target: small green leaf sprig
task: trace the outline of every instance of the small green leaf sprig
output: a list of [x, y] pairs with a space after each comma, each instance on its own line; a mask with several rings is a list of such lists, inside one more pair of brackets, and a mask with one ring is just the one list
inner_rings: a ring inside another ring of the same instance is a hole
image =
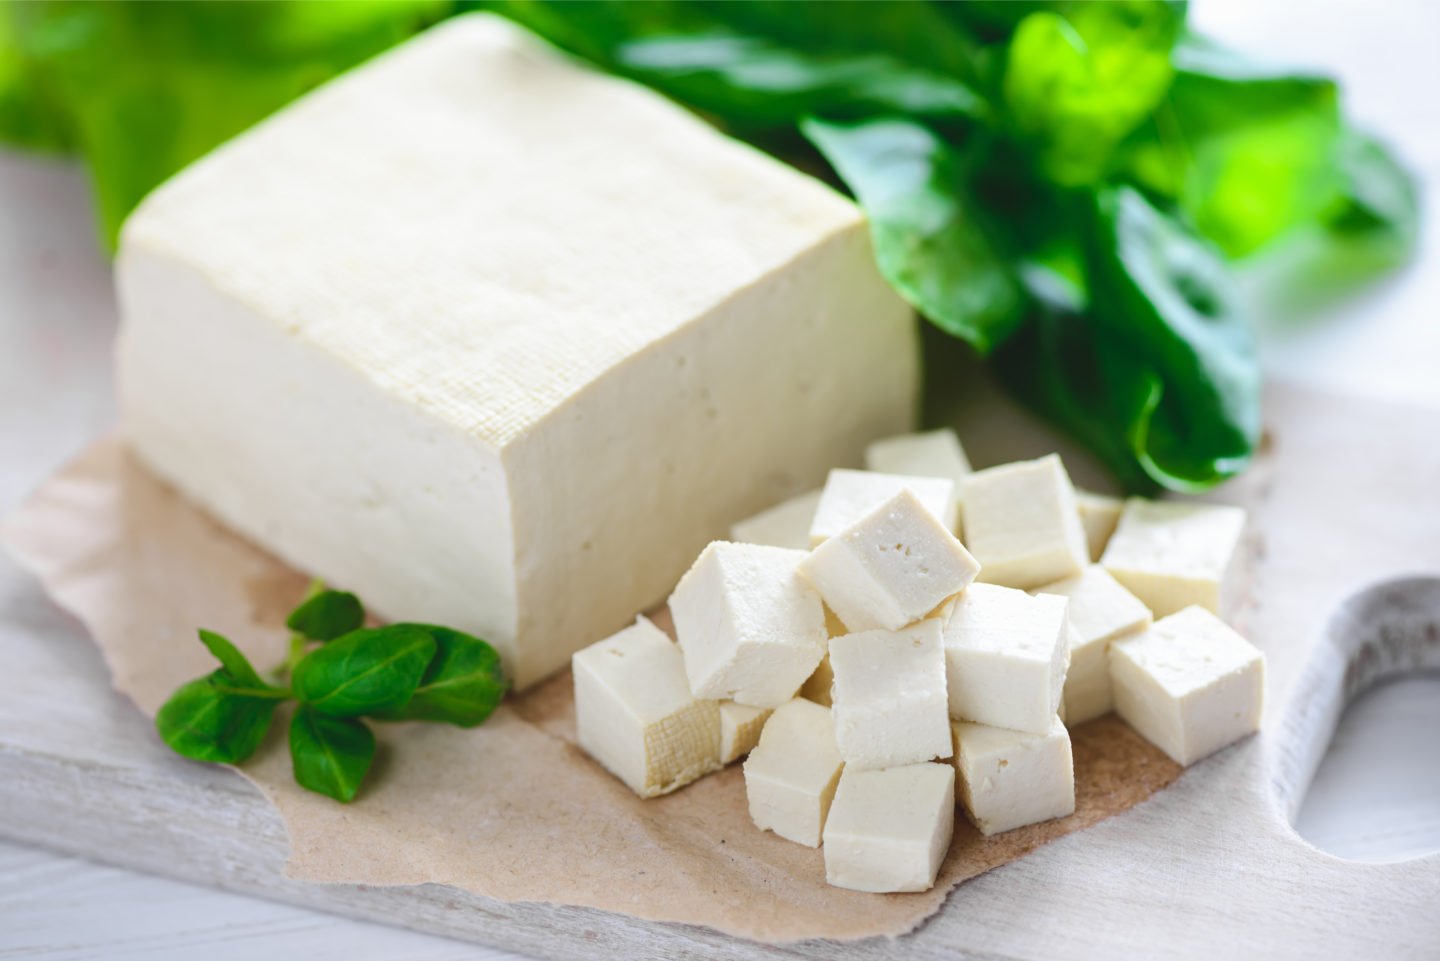
[[298, 702], [288, 730], [295, 781], [307, 789], [347, 803], [356, 796], [375, 759], [376, 739], [366, 719], [381, 721], [435, 721], [469, 728], [483, 723], [497, 707], [507, 688], [498, 653], [486, 641], [449, 628], [407, 622], [367, 629], [363, 605], [353, 593], [325, 589], [318, 581], [285, 622], [292, 634], [288, 658], [264, 678], [230, 640], [209, 630], [199, 630], [199, 638], [222, 666], [180, 687], [156, 714], [156, 728], [166, 744], [185, 757], [206, 762], [240, 764], [259, 748], [281, 703]]

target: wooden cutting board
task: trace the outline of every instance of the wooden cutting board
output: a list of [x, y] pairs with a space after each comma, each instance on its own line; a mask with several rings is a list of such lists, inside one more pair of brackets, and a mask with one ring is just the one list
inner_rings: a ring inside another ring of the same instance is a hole
[[[733, 940], [708, 929], [642, 922], [625, 916], [549, 904], [496, 902], [435, 885], [401, 888], [310, 885], [282, 876], [288, 844], [275, 809], [237, 776], [179, 760], [155, 741], [148, 720], [111, 689], [100, 655], [76, 624], [49, 604], [34, 581], [6, 560], [0, 570], [0, 825], [5, 836], [116, 864], [549, 957], [602, 958], [1063, 958], [1256, 956], [1269, 958], [1355, 956], [1434, 958], [1440, 949], [1440, 855], [1385, 866], [1345, 862], [1313, 849], [1295, 834], [1289, 823], [1346, 701], [1388, 673], [1440, 664], [1440, 456], [1432, 413], [1281, 387], [1269, 392], [1267, 449], [1259, 466], [1222, 496], [1250, 507], [1255, 537], [1248, 603], [1233, 618], [1268, 654], [1267, 706], [1264, 735], [1201, 763], [1147, 803], [962, 885], [933, 920], [905, 938], [770, 946]], [[932, 414], [950, 413], [978, 465], [1061, 448], [1081, 483], [1094, 478], [1093, 466], [995, 393], [975, 370], [956, 360], [948, 390], [933, 390]]]

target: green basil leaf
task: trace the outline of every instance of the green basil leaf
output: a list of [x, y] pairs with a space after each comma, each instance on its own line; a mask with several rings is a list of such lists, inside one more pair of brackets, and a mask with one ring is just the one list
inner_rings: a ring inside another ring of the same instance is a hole
[[263, 680], [242, 652], [226, 638], [216, 633], [202, 629], [198, 632], [201, 641], [222, 665], [227, 675], [226, 682], [235, 688], [251, 688], [264, 692], [278, 690]]
[[484, 722], [499, 704], [508, 687], [498, 653], [487, 642], [462, 632], [438, 626], [417, 625], [430, 632], [436, 642], [437, 650], [411, 700], [403, 707], [380, 716], [392, 720], [414, 720], [448, 722], [461, 727], [474, 727]]
[[856, 196], [868, 215], [879, 267], [892, 286], [932, 323], [986, 353], [1019, 325], [1024, 299], [1011, 265], [995, 242], [993, 228], [984, 220], [979, 202], [966, 188], [959, 158], [950, 146], [924, 125], [900, 118], [885, 118], [850, 124], [832, 123], [813, 118], [804, 121], [801, 132], [819, 149]]
[[48, 89], [33, 58], [22, 46], [13, 21], [18, 4], [0, 4], [0, 140], [34, 150], [49, 151], [65, 151], [74, 147], [74, 138], [65, 112]]
[[309, 640], [327, 642], [363, 627], [365, 616], [364, 608], [356, 595], [352, 593], [332, 590], [322, 590], [302, 602], [287, 618], [286, 627]]
[[292, 687], [301, 700], [321, 712], [336, 717], [347, 717], [402, 708], [412, 697], [436, 651], [436, 643], [428, 629], [404, 624], [354, 631], [308, 653], [293, 670]]
[[232, 679], [222, 670], [183, 685], [162, 706], [155, 718], [156, 729], [165, 743], [179, 754], [198, 761], [237, 764], [251, 756], [260, 745], [269, 727], [278, 700], [258, 699], [224, 692], [215, 685]]
[[1341, 194], [1326, 216], [1327, 226], [1342, 237], [1381, 241], [1396, 259], [1403, 259], [1413, 251], [1419, 235], [1419, 190], [1413, 177], [1383, 143], [1371, 136], [1357, 131], [1347, 131], [1343, 138], [1339, 155], [1340, 172], [1343, 179]]
[[345, 803], [353, 800], [370, 769], [377, 748], [374, 734], [363, 721], [331, 717], [303, 705], [295, 714], [290, 725], [289, 741], [295, 780], [303, 787]]

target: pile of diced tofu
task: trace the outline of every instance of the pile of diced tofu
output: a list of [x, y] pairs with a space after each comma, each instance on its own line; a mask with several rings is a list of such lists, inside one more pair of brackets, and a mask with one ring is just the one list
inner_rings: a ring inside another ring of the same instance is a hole
[[668, 599], [678, 644], [646, 618], [573, 656], [578, 738], [584, 749], [643, 798], [665, 794], [743, 757], [749, 812], [757, 827], [822, 851], [829, 884], [869, 892], [920, 891], [932, 886], [951, 842], [957, 807], [987, 836], [1074, 813], [1074, 774], [1069, 728], [1113, 711], [1178, 763], [1187, 766], [1259, 729], [1264, 656], [1216, 616], [1244, 523], [1243, 510], [1227, 506], [1112, 498], [1075, 491], [1058, 455], [973, 472], [953, 431], [941, 430], [893, 438], [871, 445], [865, 471], [834, 469], [825, 486], [735, 525], [731, 540], [708, 545]]

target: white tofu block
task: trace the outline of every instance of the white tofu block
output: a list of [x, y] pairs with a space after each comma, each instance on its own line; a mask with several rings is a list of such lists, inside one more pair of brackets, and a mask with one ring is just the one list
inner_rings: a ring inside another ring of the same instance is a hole
[[824, 832], [824, 853], [827, 883], [841, 888], [876, 893], [925, 891], [932, 887], [951, 842], [955, 821], [955, 770], [948, 764], [921, 763], [881, 770], [855, 770], [847, 765], [840, 779]]
[[1263, 706], [1264, 658], [1260, 651], [1207, 610], [1194, 606], [1156, 621], [1148, 632], [1111, 644], [1110, 661], [1117, 713], [1137, 731], [1182, 766], [1188, 766], [1258, 730]]
[[986, 836], [1069, 815], [1075, 811], [1072, 747], [1068, 731], [1058, 717], [1053, 717], [1045, 733], [1033, 734], [959, 721], [954, 724], [957, 793], [968, 818]]
[[1088, 562], [1088, 548], [1078, 512], [1074, 489], [1057, 454], [1038, 459], [998, 466], [974, 473], [965, 480], [960, 493], [966, 546], [982, 566], [978, 580], [1021, 589], [1028, 589], [1079, 573]]
[[743, 764], [749, 812], [756, 826], [808, 847], [818, 847], [843, 764], [835, 744], [834, 727], [830, 710], [807, 700], [797, 699], [778, 707], [764, 726], [759, 742]]
[[849, 630], [895, 630], [920, 620], [974, 580], [980, 566], [952, 533], [908, 490], [902, 490], [847, 529], [819, 544], [799, 566], [800, 573], [816, 588], [829, 607]]
[[833, 703], [833, 687], [834, 675], [828, 653], [817, 667], [814, 673], [805, 681], [800, 690], [798, 696], [829, 708]]
[[848, 768], [867, 769], [889, 768], [950, 757], [951, 745], [946, 679], [946, 662], [940, 620], [930, 619], [896, 632], [882, 630], [853, 633], [830, 640], [829, 660], [834, 674], [832, 710], [840, 753]]
[[766, 545], [807, 551], [811, 546], [809, 533], [821, 494], [819, 488], [785, 501], [735, 524], [730, 528], [730, 539], [735, 542]]
[[642, 616], [635, 624], [576, 653], [572, 658], [577, 734], [582, 748], [641, 797], [664, 795], [720, 767], [721, 731], [720, 706], [714, 701], [693, 698], [686, 678], [681, 653], [666, 634]]
[[739, 704], [732, 701], [724, 701], [719, 703], [720, 723], [720, 764], [729, 764], [747, 755], [757, 744], [764, 726], [772, 712], [768, 709]]
[[868, 446], [865, 453], [866, 470], [890, 474], [947, 478], [955, 482], [957, 491], [964, 478], [972, 472], [972, 468], [956, 434], [953, 430], [947, 428], [896, 436], [877, 441]]
[[880, 277], [863, 212], [829, 186], [726, 136], [660, 94], [583, 66], [502, 18], [480, 13], [452, 19], [328, 83], [194, 163], [151, 193], [125, 224], [116, 265], [122, 325], [117, 351], [123, 434], [142, 463], [222, 521], [297, 568], [359, 593], [379, 616], [452, 625], [491, 640], [521, 689], [564, 666], [571, 655], [660, 601], [705, 544], [778, 497], [821, 484], [831, 465], [860, 462], [866, 443], [913, 427], [919, 354], [913, 312]]
[[715, 541], [705, 548], [668, 600], [691, 689], [698, 697], [733, 700], [750, 706], [775, 707], [791, 699], [825, 656], [827, 638], [824, 609], [819, 595], [797, 574], [797, 564], [807, 556], [804, 552], [774, 547]]
[[1124, 501], [1120, 498], [1095, 493], [1076, 488], [1076, 500], [1082, 527], [1085, 533], [1089, 555], [1092, 561], [1099, 561], [1108, 542], [1115, 530], [1124, 506]]
[[817, 545], [849, 528], [903, 490], [910, 490], [947, 530], [954, 531], [957, 518], [955, 483], [942, 478], [896, 475], [844, 469], [832, 469], [828, 475], [810, 530], [811, 545]]
[[1155, 617], [1165, 617], [1193, 604], [1218, 613], [1227, 575], [1244, 529], [1245, 513], [1240, 507], [1132, 498], [1127, 501], [1116, 530], [1100, 560], [1103, 566], [1153, 611]]
[[948, 697], [951, 717], [1038, 734], [1047, 733], [1060, 705], [1068, 661], [1067, 598], [1054, 595], [1031, 595], [1018, 590], [987, 584], [972, 584], [955, 601], [944, 630]]
[[1065, 680], [1061, 716], [1071, 727], [1112, 711], [1113, 702], [1107, 654], [1111, 641], [1149, 628], [1152, 619], [1149, 609], [1098, 565], [1090, 565], [1079, 576], [1043, 586], [1034, 592], [1068, 597], [1070, 661]]

